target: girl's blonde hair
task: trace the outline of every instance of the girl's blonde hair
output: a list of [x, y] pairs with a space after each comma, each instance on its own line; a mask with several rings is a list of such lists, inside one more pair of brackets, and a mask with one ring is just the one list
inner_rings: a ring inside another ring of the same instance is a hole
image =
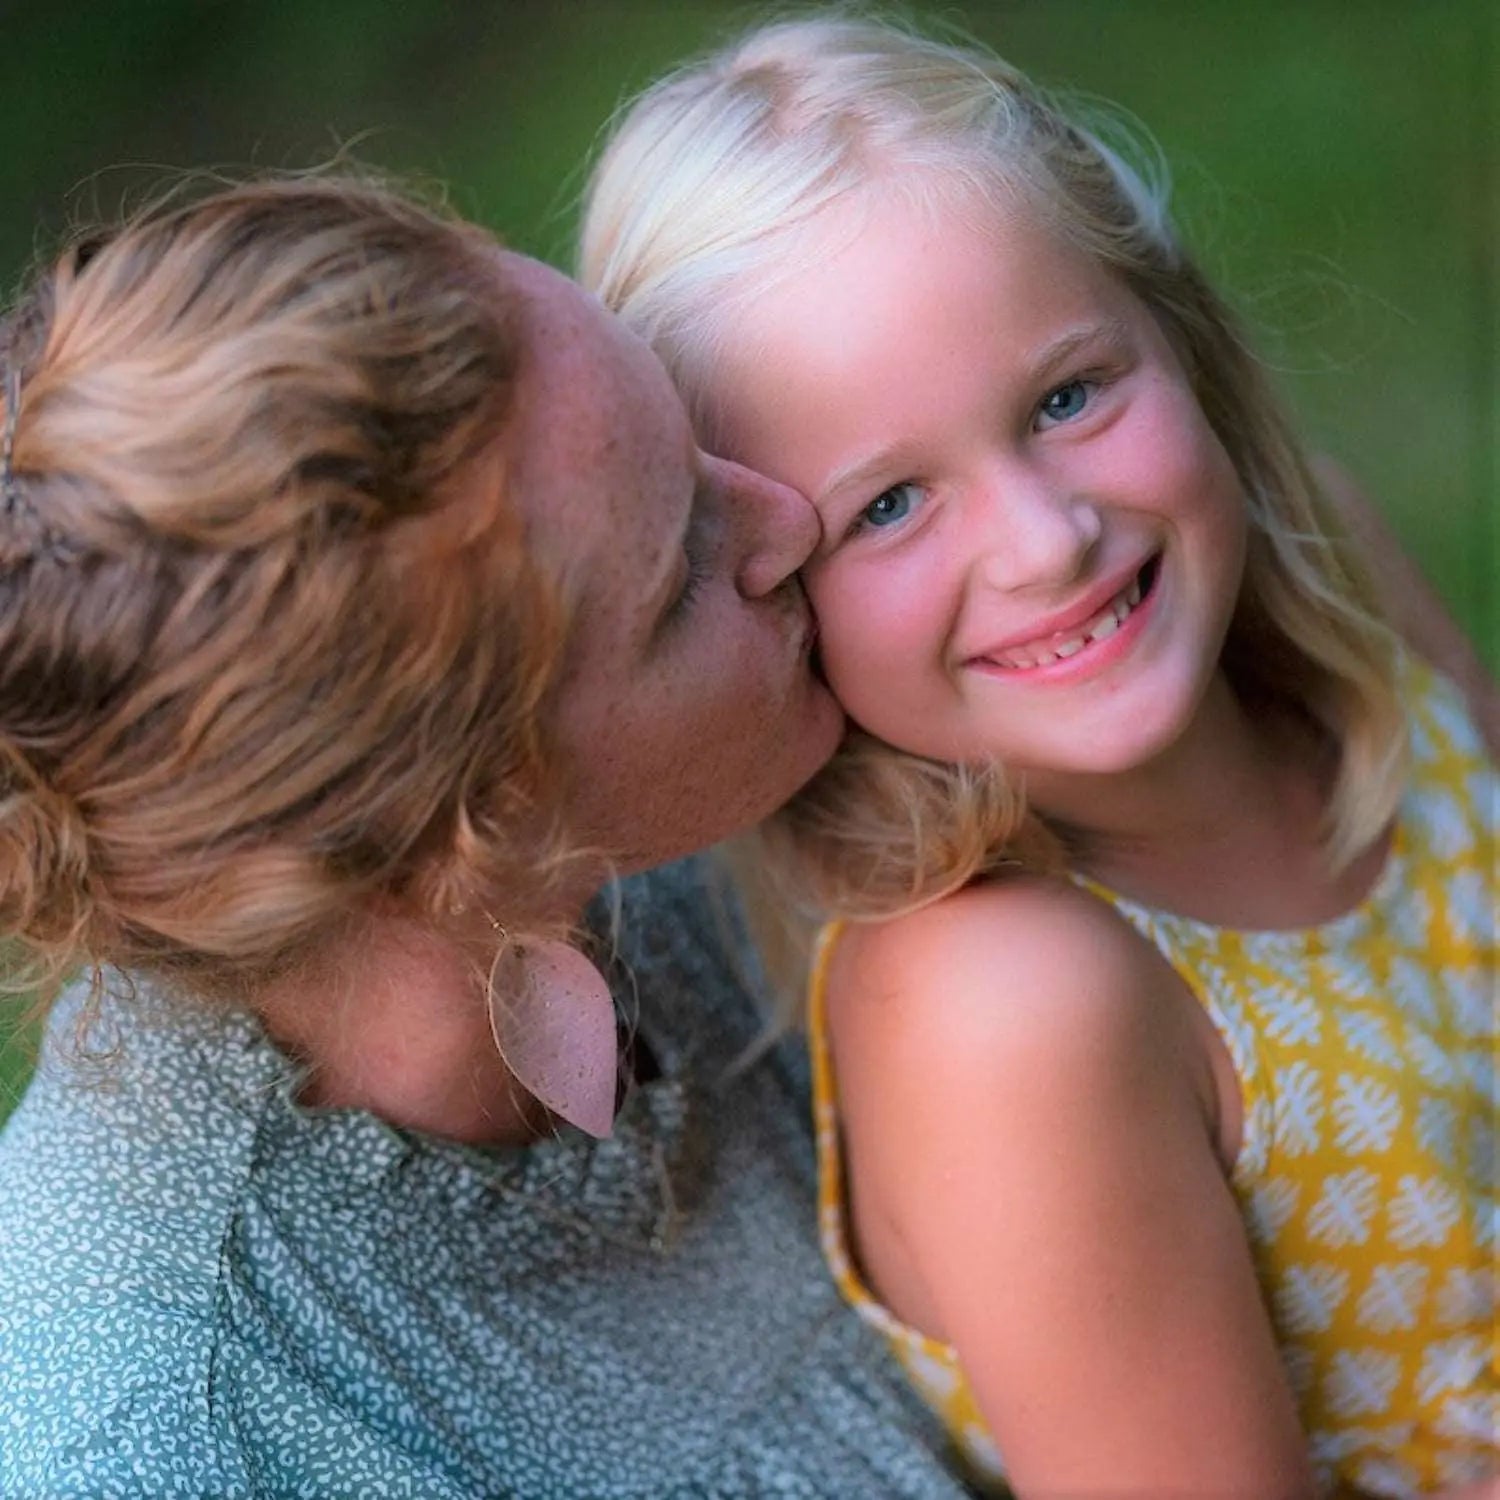
[[[753, 331], [755, 301], [826, 248], [807, 230], [829, 206], [878, 188], [928, 205], [994, 207], [1024, 201], [1047, 225], [1112, 271], [1156, 316], [1183, 362], [1204, 412], [1235, 464], [1246, 495], [1252, 532], [1241, 594], [1226, 645], [1226, 666], [1242, 694], [1277, 701], [1312, 719], [1340, 749], [1325, 838], [1335, 865], [1367, 846], [1390, 820], [1400, 791], [1404, 737], [1393, 682], [1392, 642], [1322, 498], [1266, 378], [1228, 310], [1181, 247], [1168, 214], [1165, 174], [1114, 125], [1085, 124], [1007, 63], [976, 47], [941, 44], [892, 25], [831, 13], [764, 26], [722, 52], [667, 76], [621, 113], [586, 190], [579, 277], [655, 347], [683, 391], [707, 446], [716, 444], [715, 368], [730, 329]], [[953, 767], [919, 759], [854, 730], [836, 759], [765, 829], [778, 868], [817, 912], [881, 917], [937, 897], [1003, 862], [1056, 860], [1063, 852], [1060, 831], [1040, 828], [999, 766]]]
[[565, 608], [528, 562], [495, 439], [503, 432], [521, 351], [491, 238], [372, 180], [309, 176], [176, 193], [116, 229], [80, 238], [27, 292], [0, 327], [1, 415], [11, 436], [0, 517], [0, 941], [19, 939], [45, 982], [82, 959], [161, 975], [196, 994], [244, 994], [312, 954], [370, 898], [437, 921], [491, 891], [545, 890], [568, 856], [560, 836], [546, 836], [547, 752], [540, 711], [561, 659]]

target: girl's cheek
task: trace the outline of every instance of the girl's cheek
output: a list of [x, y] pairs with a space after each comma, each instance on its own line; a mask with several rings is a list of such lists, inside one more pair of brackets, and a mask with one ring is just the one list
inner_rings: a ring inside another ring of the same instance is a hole
[[881, 635], [879, 594], [868, 578], [862, 588], [856, 571], [829, 567], [818, 577], [808, 579], [807, 590], [818, 625], [818, 647], [823, 667], [836, 693], [859, 692], [861, 681], [870, 669], [872, 656], [878, 656]]
[[816, 617], [820, 637], [825, 643], [832, 634], [842, 630], [851, 607], [857, 607], [858, 593], [848, 588], [843, 576], [845, 572], [838, 559], [829, 559], [803, 570], [802, 578], [807, 597]]
[[844, 663], [852, 670], [882, 674], [906, 666], [940, 646], [941, 615], [928, 582], [910, 570], [880, 568], [855, 570], [813, 599], [825, 664]]

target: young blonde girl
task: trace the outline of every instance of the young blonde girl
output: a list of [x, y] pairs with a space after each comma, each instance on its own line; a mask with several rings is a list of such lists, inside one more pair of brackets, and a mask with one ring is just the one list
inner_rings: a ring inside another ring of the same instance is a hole
[[655, 345], [685, 392], [705, 444], [803, 489], [820, 508], [825, 540], [805, 569], [827, 675], [856, 724], [838, 758], [769, 829], [771, 856], [826, 915], [811, 992], [828, 1257], [848, 1296], [893, 1345], [983, 1479], [1004, 1479], [1021, 1495], [1303, 1495], [1335, 1483], [1379, 1496], [1493, 1484], [1497, 1379], [1493, 1334], [1493, 770], [1459, 698], [1441, 678], [1400, 653], [1236, 323], [1176, 240], [1160, 183], [999, 59], [855, 19], [816, 17], [773, 26], [652, 88], [624, 117], [591, 183], [581, 255], [583, 279]]

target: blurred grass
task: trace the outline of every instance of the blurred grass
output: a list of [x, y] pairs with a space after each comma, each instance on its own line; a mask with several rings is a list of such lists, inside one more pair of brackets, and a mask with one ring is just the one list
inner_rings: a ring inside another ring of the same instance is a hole
[[[4, 1121], [18, 1101], [35, 1063], [39, 1028], [27, 1019], [31, 1004], [30, 998], [0, 995], [0, 1122]], [[0, 967], [4, 966], [7, 956], [0, 949]]]
[[[1494, 665], [1500, 658], [1493, 584], [1500, 566], [1497, 523], [1496, 283], [1500, 21], [1489, 0], [976, 0], [968, 5], [909, 4], [909, 15], [969, 30], [1045, 81], [1114, 99], [1148, 124], [1176, 169], [1179, 215], [1209, 268], [1235, 294], [1315, 441], [1343, 458], [1376, 497]], [[449, 182], [458, 207], [502, 231], [513, 245], [566, 265], [582, 162], [614, 105], [667, 66], [767, 12], [726, 0], [102, 0], [73, 8], [0, 1], [0, 277], [7, 281], [70, 220], [106, 212], [171, 166], [304, 166], [353, 141], [362, 159]], [[0, 1115], [27, 1065], [0, 1017]]]

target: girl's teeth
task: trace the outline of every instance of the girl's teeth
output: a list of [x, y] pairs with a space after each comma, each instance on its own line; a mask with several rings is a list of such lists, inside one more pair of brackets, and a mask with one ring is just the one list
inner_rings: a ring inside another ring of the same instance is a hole
[[1037, 647], [1019, 648], [1005, 653], [999, 660], [1000, 665], [1021, 670], [1047, 665], [1056, 660], [1064, 660], [1078, 653], [1088, 644], [1106, 639], [1115, 633], [1141, 599], [1141, 587], [1138, 576], [1088, 624], [1080, 635], [1050, 648]]

